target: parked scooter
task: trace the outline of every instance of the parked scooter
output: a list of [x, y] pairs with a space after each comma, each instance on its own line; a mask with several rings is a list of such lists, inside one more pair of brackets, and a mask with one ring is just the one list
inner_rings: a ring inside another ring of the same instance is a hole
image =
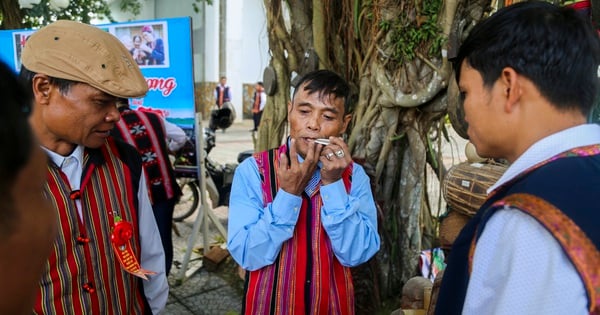
[[[174, 221], [179, 222], [190, 216], [197, 209], [200, 202], [200, 183], [198, 177], [198, 168], [195, 135], [194, 129], [184, 129], [189, 139], [186, 143], [179, 151], [175, 153], [174, 172], [183, 194], [175, 208], [173, 216]], [[205, 185], [212, 207], [227, 206], [229, 202], [229, 198], [234, 171], [238, 164], [233, 163], [229, 163], [222, 165], [210, 158], [209, 154], [215, 145], [215, 131], [210, 128], [203, 128], [203, 135], [205, 156], [204, 161], [206, 171], [203, 178]]]

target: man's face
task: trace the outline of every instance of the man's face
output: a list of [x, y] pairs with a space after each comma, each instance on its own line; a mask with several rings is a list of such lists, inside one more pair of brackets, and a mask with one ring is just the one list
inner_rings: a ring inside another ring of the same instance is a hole
[[224, 86], [226, 85], [227, 79], [225, 78], [221, 78], [220, 81], [221, 85]]
[[461, 70], [459, 86], [464, 101], [465, 121], [469, 123], [467, 132], [470, 140], [476, 148], [477, 153], [483, 157], [500, 158], [504, 157], [505, 150], [503, 145], [504, 141], [503, 133], [507, 131], [505, 126], [502, 125], [504, 115], [502, 110], [505, 98], [503, 98], [501, 89], [497, 83], [493, 85], [491, 89], [484, 86], [483, 78], [479, 72], [468, 65], [466, 61], [461, 65]]
[[332, 95], [327, 95], [321, 96], [318, 91], [310, 94], [304, 88], [303, 84], [298, 90], [292, 101], [288, 105], [288, 119], [290, 126], [290, 137], [296, 139], [296, 151], [304, 158], [308, 151], [308, 144], [318, 138], [327, 138], [330, 136], [341, 136], [346, 129], [351, 119], [351, 115], [345, 113], [343, 98], [336, 98]]
[[72, 85], [68, 92], [63, 95], [56, 86], [50, 85], [48, 100], [46, 106], [39, 106], [43, 112], [43, 122], [46, 133], [40, 137], [44, 146], [62, 155], [68, 155], [77, 144], [92, 148], [97, 148], [104, 144], [115, 124], [121, 118], [116, 107], [117, 98], [109, 95], [87, 84], [80, 83]]
[[148, 32], [144, 32], [143, 31], [142, 36], [146, 42], [152, 42], [154, 39], [154, 35], [152, 33]]
[[141, 37], [136, 36], [133, 41], [134, 47], [139, 48], [141, 45], [142, 41]]

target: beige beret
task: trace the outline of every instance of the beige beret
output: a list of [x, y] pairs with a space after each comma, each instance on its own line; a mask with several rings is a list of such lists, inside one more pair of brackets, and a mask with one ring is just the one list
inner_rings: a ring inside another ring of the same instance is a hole
[[148, 90], [147, 84], [137, 65], [124, 45], [113, 35], [94, 26], [74, 21], [60, 20], [40, 29], [30, 36], [27, 41], [22, 53], [22, 63], [28, 70], [57, 78], [86, 83], [110, 95], [124, 98], [141, 97], [145, 95]]

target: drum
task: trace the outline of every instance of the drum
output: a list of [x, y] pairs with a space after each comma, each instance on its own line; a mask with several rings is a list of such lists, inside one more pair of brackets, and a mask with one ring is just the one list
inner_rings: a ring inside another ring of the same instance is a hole
[[471, 217], [466, 215], [461, 212], [451, 210], [441, 219], [439, 227], [439, 237], [440, 247], [443, 249], [450, 249], [460, 232], [467, 223]]
[[442, 188], [442, 192], [448, 206], [453, 210], [472, 217], [487, 198], [487, 189], [490, 187], [500, 178], [507, 168], [507, 165], [491, 162], [487, 163], [462, 163], [451, 167], [443, 181]]

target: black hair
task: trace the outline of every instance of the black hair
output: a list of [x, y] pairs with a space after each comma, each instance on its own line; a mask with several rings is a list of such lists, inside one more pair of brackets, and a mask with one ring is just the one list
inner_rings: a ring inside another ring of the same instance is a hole
[[[57, 86], [59, 90], [63, 95], [67, 94], [72, 86], [76, 84], [81, 83], [75, 81], [48, 76], [50, 84]], [[32, 92], [33, 85], [32, 87], [34, 77], [37, 73], [29, 70], [25, 66], [21, 66], [20, 76], [21, 80], [29, 87], [30, 94]]]
[[0, 109], [0, 142], [6, 153], [0, 154], [0, 181], [3, 183], [11, 183], [15, 176], [28, 161], [31, 149], [32, 141], [32, 133], [28, 122], [28, 118], [32, 109], [32, 100], [31, 93], [18, 78], [14, 70], [10, 69], [5, 63], [0, 62], [0, 94], [2, 98]]
[[304, 85], [304, 90], [311, 94], [317, 92], [319, 93], [319, 97], [323, 98], [332, 95], [337, 98], [340, 97], [344, 99], [344, 107], [345, 113], [348, 113], [350, 109], [350, 88], [347, 82], [339, 75], [329, 70], [316, 70], [303, 75], [296, 85], [292, 98], [295, 97], [297, 90]]
[[454, 63], [457, 82], [460, 76], [460, 67], [464, 62], [481, 74], [485, 86], [489, 88], [499, 77], [503, 68], [510, 67], [533, 82], [546, 99], [560, 109], [579, 109], [584, 115], [588, 114], [595, 102], [600, 88], [600, 81], [598, 77], [598, 68], [600, 64], [600, 40], [590, 21], [571, 8], [561, 7], [539, 1], [531, 1], [517, 3], [501, 9], [474, 27], [460, 48]]
[[13, 204], [13, 198], [10, 191], [18, 174], [27, 163], [30, 158], [33, 138], [28, 120], [32, 107], [32, 99], [30, 91], [26, 88], [18, 78], [14, 70], [10, 69], [8, 65], [0, 61], [0, 94], [3, 98], [0, 102], [0, 144], [4, 151], [0, 156], [0, 195], [4, 197], [0, 209], [0, 238], [10, 234], [11, 226], [15, 216]]

